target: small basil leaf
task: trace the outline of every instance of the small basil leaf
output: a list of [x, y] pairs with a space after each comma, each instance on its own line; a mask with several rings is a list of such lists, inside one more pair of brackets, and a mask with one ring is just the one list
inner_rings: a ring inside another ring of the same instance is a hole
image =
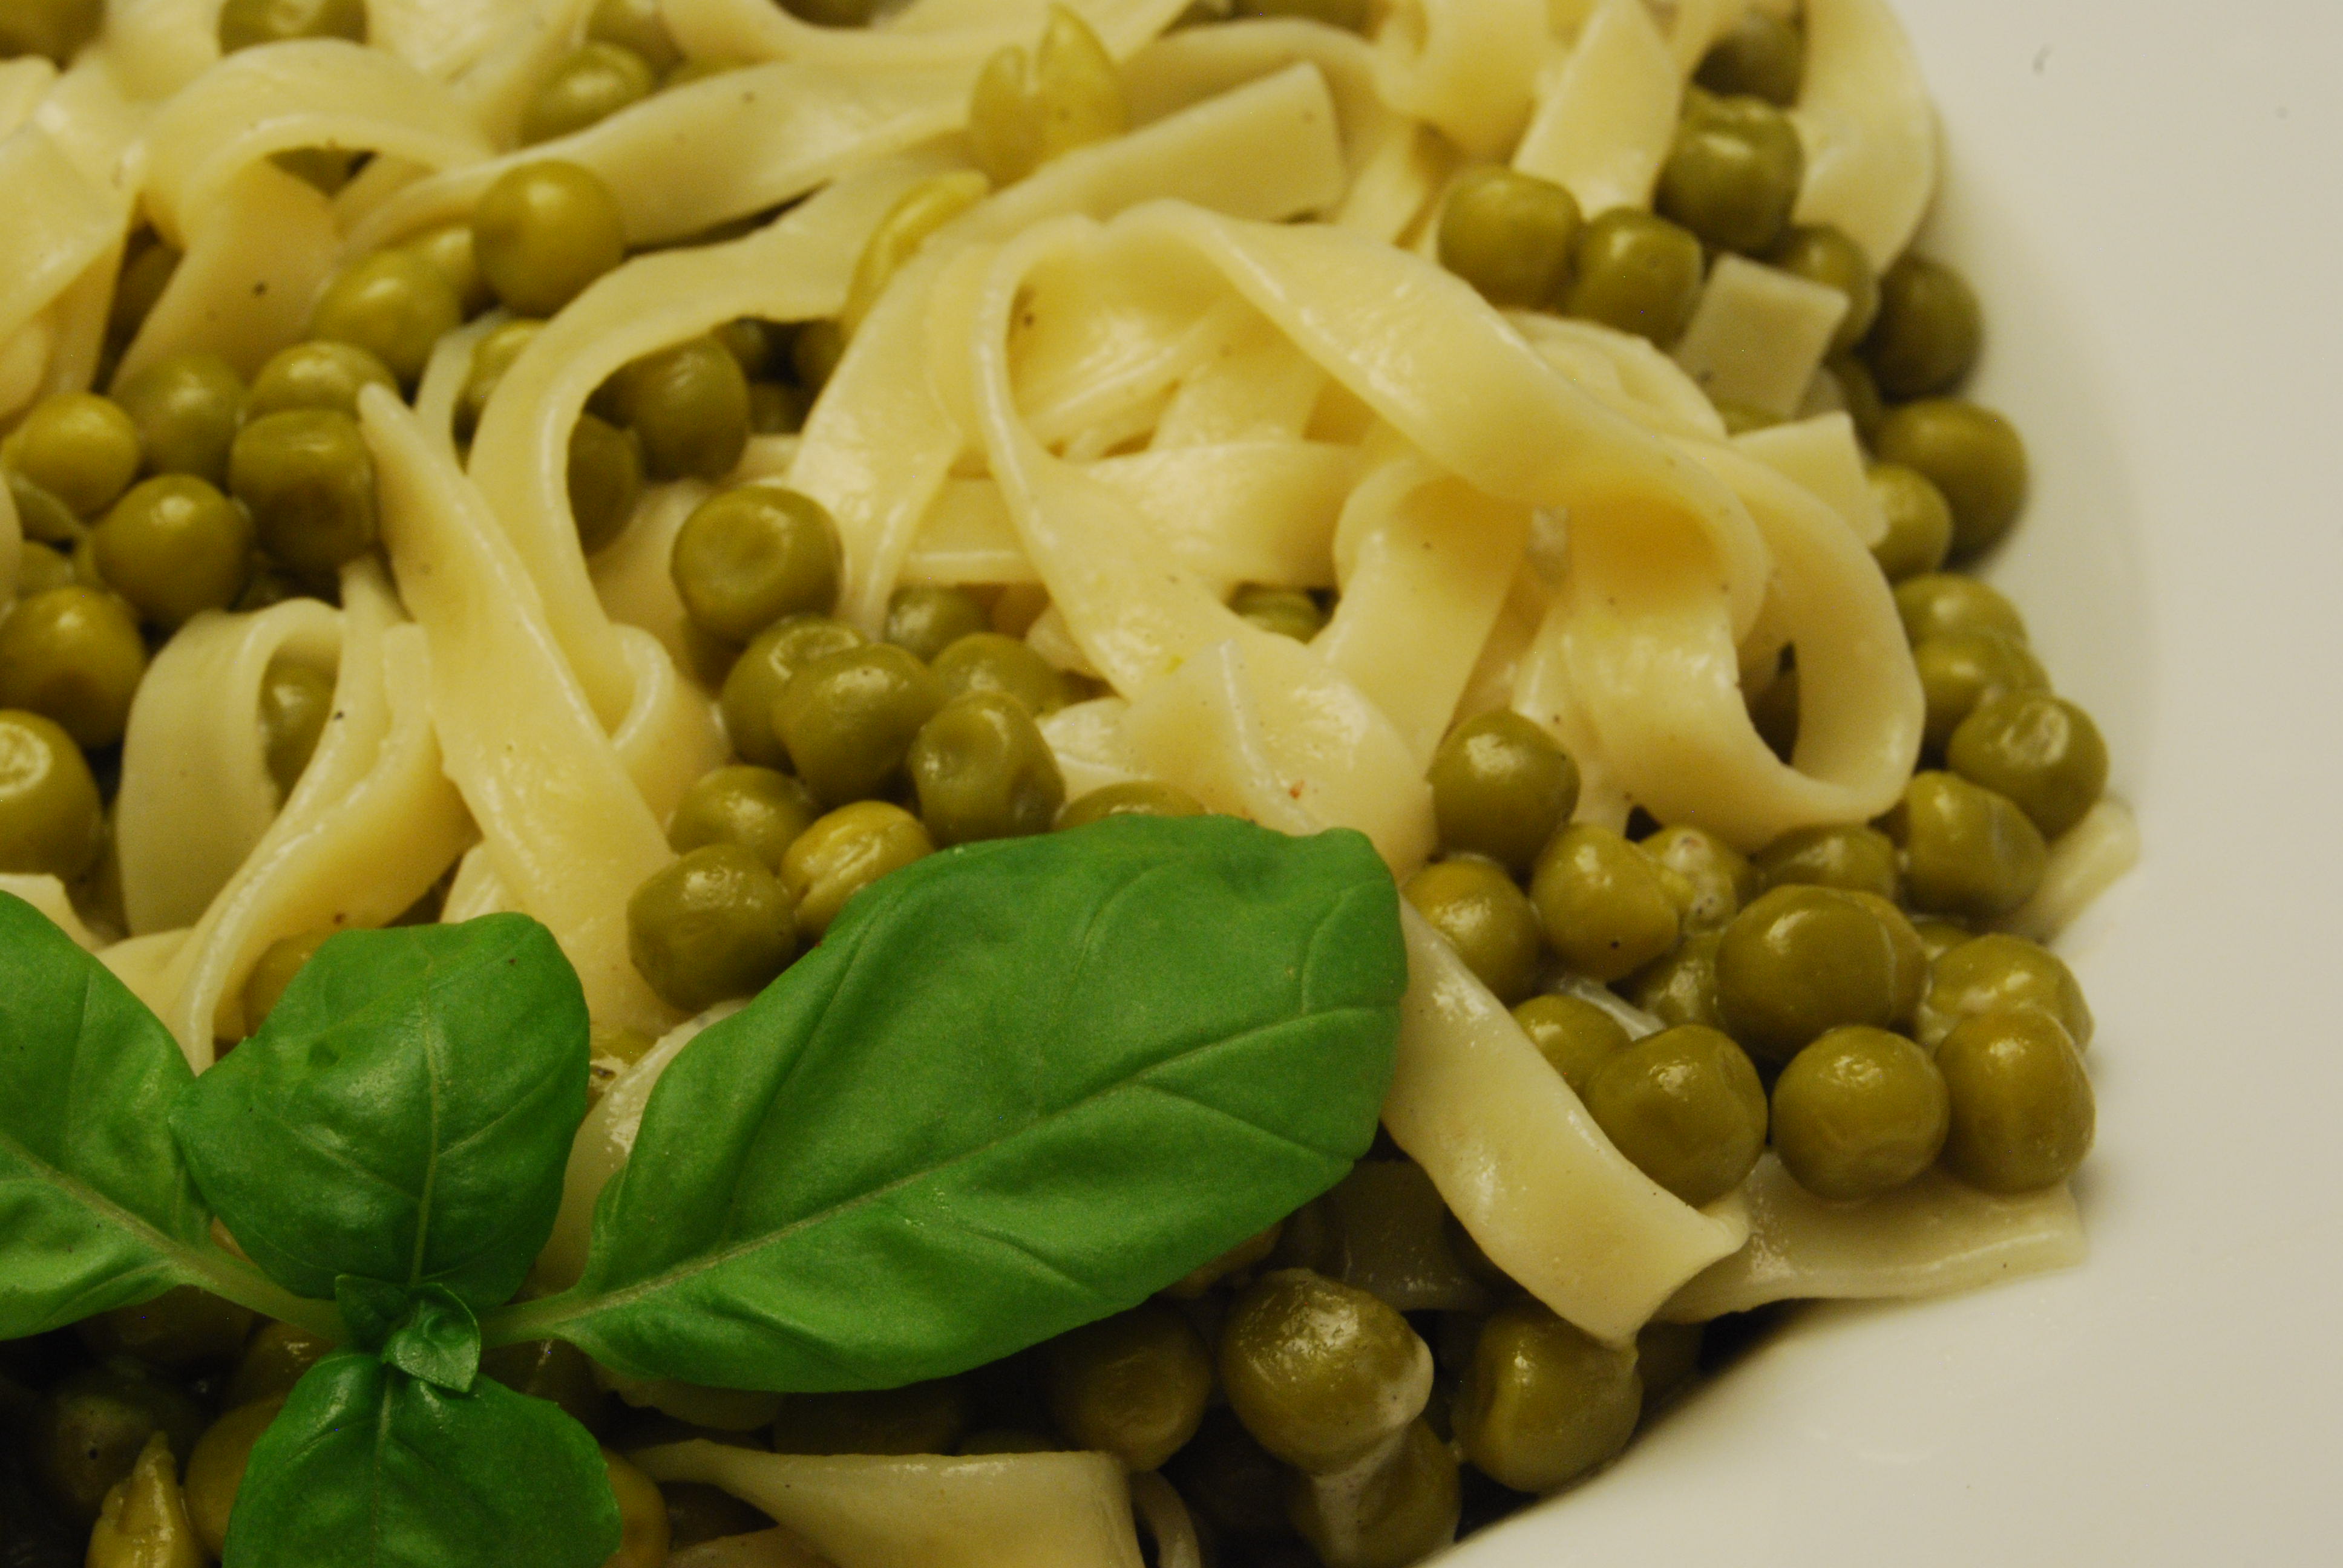
[[494, 1338], [561, 1336], [626, 1373], [788, 1392], [880, 1387], [955, 1372], [1137, 1302], [1329, 1188], [1369, 1146], [1391, 1074], [1405, 970], [1393, 880], [1365, 839], [1350, 831], [1292, 839], [1228, 818], [1123, 819], [1070, 833], [967, 846], [898, 871], [859, 898], [826, 940], [739, 1015], [709, 1030], [675, 1060], [651, 1097], [629, 1161], [601, 1196], [585, 1277], [573, 1292], [499, 1314]]
[[0, 893], [0, 1237], [5, 1237], [6, 1258], [0, 1269], [0, 1340], [35, 1334], [112, 1308], [146, 1300], [182, 1282], [212, 1284], [197, 1258], [208, 1248], [208, 1214], [166, 1130], [169, 1110], [194, 1080], [183, 1055], [159, 1020], [98, 962], [25, 902]]
[[428, 1285], [411, 1290], [345, 1274], [336, 1281], [335, 1297], [355, 1347], [377, 1353], [383, 1362], [436, 1386], [459, 1394], [472, 1388], [480, 1360], [481, 1340], [477, 1320], [468, 1305], [444, 1286]]
[[596, 1440], [556, 1406], [483, 1379], [468, 1395], [445, 1392], [361, 1352], [328, 1356], [304, 1377], [254, 1448], [230, 1517], [223, 1568], [436, 1568], [465, 1564], [529, 1564], [531, 1568], [600, 1568], [619, 1544], [619, 1518]]
[[508, 1299], [551, 1228], [570, 1141], [584, 1112], [588, 1058], [587, 1014], [578, 981], [548, 930], [521, 915], [498, 915], [459, 925], [347, 932], [329, 940], [300, 972], [257, 1033], [199, 1079], [171, 1120], [200, 1188], [255, 1262], [299, 1294], [324, 1297], [346, 1273], [407, 1287], [441, 1283], [477, 1309]]

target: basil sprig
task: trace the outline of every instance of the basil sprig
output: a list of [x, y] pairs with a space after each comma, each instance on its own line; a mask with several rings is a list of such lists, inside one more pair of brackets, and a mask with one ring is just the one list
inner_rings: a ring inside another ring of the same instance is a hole
[[[255, 1450], [228, 1530], [226, 1568], [280, 1563], [594, 1568], [617, 1547], [619, 1520], [595, 1441], [555, 1407], [478, 1377], [482, 1346], [561, 1337], [623, 1373], [789, 1392], [889, 1387], [969, 1369], [1142, 1300], [1329, 1188], [1367, 1148], [1391, 1075], [1404, 968], [1393, 883], [1364, 838], [1342, 831], [1294, 839], [1227, 819], [1116, 819], [1072, 833], [962, 847], [892, 874], [850, 904], [820, 947], [675, 1058], [649, 1099], [631, 1158], [600, 1197], [584, 1278], [559, 1296], [508, 1302], [552, 1228], [568, 1149], [586, 1105], [588, 1024], [577, 979], [545, 929], [519, 916], [336, 937], [318, 950], [255, 1037], [194, 1080], [162, 1027], [100, 966], [16, 900], [0, 904], [0, 1336], [35, 1332], [188, 1282], [320, 1331], [347, 1347], [311, 1370]], [[242, 1255], [210, 1241], [215, 1214]]]

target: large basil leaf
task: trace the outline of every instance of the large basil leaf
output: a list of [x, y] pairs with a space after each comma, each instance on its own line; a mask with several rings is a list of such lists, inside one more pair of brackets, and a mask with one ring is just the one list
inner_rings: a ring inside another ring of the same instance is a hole
[[885, 1386], [960, 1371], [1134, 1303], [1324, 1191], [1369, 1144], [1391, 1072], [1405, 968], [1392, 879], [1363, 837], [1344, 831], [1295, 839], [1226, 818], [1113, 820], [1072, 833], [968, 846], [896, 872], [857, 900], [823, 943], [739, 1014], [703, 1033], [670, 1067], [650, 1099], [630, 1161], [602, 1195], [585, 1276], [572, 1293], [503, 1313], [491, 1340], [557, 1333], [629, 1374], [798, 1392]]
[[594, 1438], [554, 1405], [481, 1378], [468, 1394], [450, 1394], [360, 1352], [344, 1352], [324, 1360], [297, 1383], [285, 1408], [255, 1445], [230, 1517], [223, 1568], [446, 1568], [452, 1564], [528, 1564], [532, 1568], [600, 1568], [619, 1544], [619, 1517], [606, 1468]]
[[227, 1261], [206, 1244], [208, 1217], [166, 1129], [170, 1109], [193, 1079], [182, 1054], [160, 1021], [103, 967], [25, 902], [0, 893], [0, 1232], [7, 1251], [0, 1271], [0, 1341], [32, 1334], [159, 1294], [175, 1284], [206, 1280], [202, 1253]]
[[585, 1110], [589, 1031], [580, 985], [548, 930], [521, 915], [498, 915], [458, 925], [346, 932], [328, 940], [295, 979], [260, 1031], [198, 1080], [171, 1120], [201, 1190], [255, 1262], [302, 1296], [329, 1297], [342, 1274], [408, 1287], [442, 1284], [476, 1310], [508, 1299], [551, 1229], [569, 1143]]

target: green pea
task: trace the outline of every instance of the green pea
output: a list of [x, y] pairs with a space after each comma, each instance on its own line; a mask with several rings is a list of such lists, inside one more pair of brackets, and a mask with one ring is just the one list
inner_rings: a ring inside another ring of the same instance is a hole
[[2078, 1166], [2092, 1144], [2095, 1129], [2095, 1099], [2080, 1054], [2065, 1029], [2046, 1011], [2020, 1009], [1981, 1015], [1964, 1020], [1946, 1036], [1936, 1057], [1950, 1091], [1950, 1131], [1944, 1148], [1944, 1162], [1963, 1181], [1990, 1193], [2016, 1195], [2062, 1182]]
[[1360, 1486], [1322, 1490], [1298, 1480], [1289, 1484], [1289, 1517], [1325, 1568], [1404, 1568], [1423, 1560], [1453, 1541], [1460, 1516], [1462, 1493], [1459, 1462], [1453, 1446], [1441, 1439], [1427, 1421], [1417, 1420], [1405, 1429], [1395, 1454]]
[[64, 501], [13, 467], [5, 467], [3, 472], [19, 518], [21, 533], [27, 539], [47, 543], [69, 550], [85, 532], [80, 521]]
[[254, 1312], [193, 1286], [177, 1286], [147, 1302], [106, 1312], [76, 1324], [76, 1332], [92, 1354], [102, 1361], [116, 1354], [131, 1355], [147, 1365], [167, 1372], [184, 1372], [236, 1362], [255, 1322]]
[[1911, 578], [1896, 586], [1894, 598], [1908, 640], [1916, 646], [1927, 638], [1972, 630], [1996, 631], [2022, 645], [2027, 640], [2024, 619], [2015, 606], [1996, 588], [1977, 578], [1959, 574], [1939, 572]]
[[288, 798], [307, 766], [332, 716], [336, 689], [335, 678], [305, 663], [280, 656], [270, 663], [262, 684], [260, 715], [268, 769], [282, 799]]
[[314, 340], [291, 346], [268, 359], [256, 377], [245, 407], [246, 422], [256, 422], [270, 415], [297, 410], [327, 410], [356, 418], [359, 392], [369, 384], [397, 392], [398, 380], [377, 355], [354, 344]]
[[162, 1432], [175, 1455], [188, 1455], [205, 1427], [204, 1415], [192, 1396], [176, 1383], [150, 1374], [133, 1362], [118, 1361], [66, 1375], [48, 1391], [35, 1412], [29, 1442], [21, 1449], [34, 1479], [47, 1500], [69, 1519], [85, 1526], [96, 1520], [106, 1492], [127, 1474], [152, 1434]]
[[1697, 1024], [1722, 1029], [1723, 1018], [1717, 1000], [1716, 959], [1723, 941], [1721, 930], [1691, 931], [1668, 953], [1635, 972], [1624, 984], [1628, 1000], [1665, 1025]]
[[1289, 1472], [1262, 1448], [1225, 1404], [1208, 1409], [1194, 1437], [1168, 1462], [1165, 1472], [1191, 1507], [1222, 1535], [1248, 1543], [1279, 1539], [1290, 1533], [1283, 1498]]
[[935, 851], [936, 847], [920, 819], [902, 809], [885, 801], [863, 800], [835, 810], [819, 819], [792, 843], [783, 858], [780, 877], [797, 903], [799, 930], [809, 940], [819, 940], [852, 896], [885, 875]]
[[146, 479], [122, 497], [92, 534], [92, 549], [106, 581], [151, 623], [173, 629], [203, 610], [225, 608], [236, 601], [248, 578], [256, 528], [246, 513], [206, 481], [183, 473]]
[[1710, 245], [1751, 254], [1761, 254], [1781, 238], [1804, 177], [1804, 154], [1795, 132], [1777, 108], [1755, 96], [1716, 98], [1683, 119], [1659, 176], [1654, 209]]
[[788, 1394], [773, 1431], [774, 1452], [804, 1454], [931, 1454], [950, 1452], [968, 1428], [970, 1412], [967, 1387], [957, 1378], [912, 1384], [890, 1390], [840, 1393]]
[[1831, 226], [1798, 226], [1788, 229], [1765, 256], [1768, 263], [1802, 278], [1836, 290], [1847, 298], [1848, 307], [1831, 340], [1827, 352], [1835, 355], [1847, 351], [1865, 335], [1876, 315], [1879, 302], [1879, 281], [1865, 251], [1842, 231]]
[[1964, 779], [2011, 799], [2047, 839], [2058, 838], [2079, 821], [2103, 794], [2108, 769], [2107, 749], [2096, 725], [2084, 709], [2045, 690], [2004, 691], [1984, 698], [1953, 732], [1946, 750], [1948, 766]]
[[1510, 1006], [1526, 998], [1534, 987], [1541, 950], [1537, 911], [1503, 869], [1486, 860], [1470, 858], [1442, 861], [1417, 871], [1403, 890], [1409, 901], [1453, 945], [1463, 960], [1501, 1001]]
[[307, 1371], [336, 1347], [307, 1329], [287, 1322], [272, 1320], [264, 1322], [245, 1344], [224, 1398], [229, 1410], [262, 1401], [283, 1398]]
[[1880, 279], [1880, 310], [1862, 349], [1884, 393], [1899, 401], [1941, 393], [1962, 380], [1974, 367], [1982, 343], [1983, 317], [1976, 295], [1959, 273], [1944, 264], [1909, 252], [1892, 264]]
[[1658, 867], [1621, 835], [1591, 823], [1565, 826], [1537, 857], [1530, 891], [1549, 943], [1574, 970], [1606, 983], [1631, 973], [1674, 947], [1682, 926], [1678, 910]]
[[1958, 931], [1963, 940], [1933, 958], [1929, 989], [1917, 1013], [1918, 1036], [1923, 1045], [1937, 1048], [1955, 1027], [1967, 1019], [1989, 1013], [2027, 1009], [2046, 1012], [2066, 1029], [2078, 1050], [2087, 1049], [2095, 1030], [2094, 1019], [2081, 988], [2066, 964], [2048, 950], [2018, 937], [1996, 933], [1971, 938]]
[[558, 64], [523, 108], [519, 128], [520, 145], [530, 146], [559, 138], [587, 128], [651, 95], [658, 84], [658, 73], [643, 56], [616, 44], [596, 40], [584, 44]]
[[412, 253], [387, 249], [362, 258], [336, 276], [327, 286], [312, 312], [308, 331], [312, 337], [353, 345], [369, 351], [407, 387], [415, 385], [439, 338], [461, 325], [464, 317], [457, 292], [435, 266]]
[[644, 470], [638, 443], [630, 432], [619, 430], [589, 413], [580, 415], [570, 434], [566, 471], [568, 493], [581, 550], [590, 556], [609, 545], [625, 530], [639, 498]]
[[1906, 890], [1914, 907], [1974, 920], [1991, 920], [2011, 912], [2034, 894], [2046, 868], [2047, 849], [2040, 831], [2009, 798], [1947, 772], [1924, 771], [1914, 777], [1895, 816], [1904, 839]]
[[104, 814], [96, 786], [81, 750], [59, 725], [41, 714], [19, 710], [0, 710], [0, 873], [49, 875], [69, 882], [78, 879], [97, 862], [105, 839]]
[[836, 525], [820, 502], [774, 481], [759, 481], [718, 493], [697, 508], [675, 538], [670, 570], [683, 606], [700, 628], [718, 638], [742, 643], [788, 616], [829, 612], [836, 598], [844, 557]]
[[1065, 686], [1061, 675], [1024, 641], [983, 630], [955, 638], [932, 661], [933, 673], [948, 699], [977, 691], [996, 693], [1015, 699], [1037, 720], [1066, 706]]
[[77, 580], [71, 558], [48, 546], [28, 539], [21, 544], [15, 597], [25, 599], [55, 588], [70, 586]]
[[98, 32], [104, 22], [104, 0], [23, 0], [0, 13], [0, 58], [41, 55], [63, 67]]
[[1234, 0], [1230, 15], [1243, 18], [1300, 18], [1353, 32], [1364, 31], [1370, 14], [1369, 0]]
[[1836, 1201], [1871, 1198], [1906, 1184], [1929, 1168], [1944, 1145], [1949, 1126], [1950, 1102], [1945, 1078], [1928, 1054], [1909, 1040], [1882, 1030], [1859, 1026], [1831, 1030], [1803, 1049], [1784, 1070], [1773, 1091], [1772, 1118], [1774, 1145], [1792, 1177], [1815, 1195]]
[[297, 39], [332, 37], [364, 43], [367, 35], [367, 13], [364, 0], [227, 0], [219, 14], [217, 31], [222, 53], [233, 53], [247, 47]]
[[1755, 857], [1753, 865], [1765, 889], [1794, 885], [1811, 885], [1872, 893], [1893, 901], [1900, 890], [1896, 845], [1884, 833], [1860, 825], [1823, 825], [1792, 830], [1771, 842]]
[[685, 1011], [697, 1012], [719, 1001], [753, 995], [782, 972], [798, 950], [795, 903], [779, 878], [749, 849], [720, 842], [695, 849], [649, 879], [628, 900], [628, 951], [638, 971], [662, 1000]]
[[1569, 1085], [1573, 1091], [1583, 1097], [1595, 1070], [1631, 1043], [1625, 1026], [1603, 1008], [1578, 996], [1560, 993], [1536, 996], [1513, 1008], [1513, 1016], [1539, 1051]]
[[1536, 1302], [1517, 1302], [1497, 1309], [1479, 1334], [1453, 1412], [1457, 1442], [1466, 1458], [1492, 1478], [1519, 1492], [1548, 1493], [1613, 1458], [1624, 1449], [1640, 1416], [1644, 1395], [1634, 1349], [1604, 1346]]
[[1886, 404], [1868, 367], [1852, 353], [1831, 356], [1825, 365], [1838, 388], [1841, 401], [1855, 425], [1860, 438], [1867, 446], [1875, 446], [1878, 432], [1886, 417]]
[[0, 709], [22, 709], [55, 720], [83, 749], [110, 746], [123, 738], [132, 700], [146, 668], [146, 649], [130, 610], [110, 593], [74, 585], [20, 600], [0, 626]]
[[1754, 96], [1785, 108], [1796, 100], [1803, 75], [1805, 44], [1795, 25], [1754, 8], [1748, 12], [1711, 47], [1700, 62], [1694, 80], [1713, 94]]
[[769, 769], [740, 765], [720, 768], [702, 777], [687, 790], [670, 819], [667, 834], [671, 848], [682, 854], [710, 844], [728, 843], [749, 849], [777, 874], [788, 849], [820, 815], [810, 793], [800, 781]]
[[272, 414], [246, 425], [231, 448], [230, 489], [251, 513], [261, 546], [275, 558], [297, 573], [323, 577], [373, 548], [379, 535], [373, 457], [355, 420], [338, 412], [312, 408]]
[[417, 257], [440, 275], [457, 296], [462, 315], [468, 319], [489, 308], [496, 297], [478, 263], [471, 226], [468, 221], [458, 220], [437, 226], [402, 242], [398, 248]]
[[1551, 181], [1501, 166], [1469, 169], [1453, 184], [1443, 206], [1438, 234], [1439, 262], [1500, 307], [1543, 307], [1558, 303], [1569, 286], [1572, 253], [1582, 222], [1579, 206], [1567, 189]]
[[557, 1404], [574, 1421], [592, 1432], [602, 1426], [607, 1401], [589, 1357], [566, 1342], [547, 1340], [506, 1344], [483, 1352], [478, 1371], [514, 1391]]
[[1871, 549], [1884, 574], [1892, 584], [1940, 569], [1949, 553], [1954, 531], [1951, 509], [1941, 492], [1920, 473], [1898, 464], [1884, 463], [1873, 466], [1868, 474], [1869, 487], [1886, 521], [1886, 531]]
[[265, 949], [247, 975], [241, 996], [246, 1029], [256, 1033], [293, 980], [323, 944], [338, 931], [335, 927], [318, 928], [277, 940]]
[[1749, 860], [1711, 831], [1682, 825], [1657, 830], [1638, 842], [1640, 849], [1661, 867], [1681, 878], [1681, 886], [1670, 884], [1670, 891], [1676, 893], [1685, 930], [1721, 929], [1762, 887], [1757, 872]]
[[898, 588], [890, 598], [882, 640], [907, 649], [922, 661], [933, 661], [960, 638], [990, 630], [990, 620], [983, 607], [964, 590], [952, 587], [915, 585]]
[[231, 1408], [208, 1427], [195, 1445], [187, 1462], [183, 1493], [186, 1510], [196, 1538], [216, 1560], [224, 1553], [229, 1519], [254, 1448], [283, 1407], [282, 1395]]
[[808, 665], [792, 678], [773, 709], [773, 724], [799, 773], [824, 803], [833, 807], [881, 795], [900, 778], [906, 756], [921, 726], [943, 705], [931, 672], [913, 655], [893, 645], [880, 644], [827, 656]]
[[1914, 468], [1936, 485], [1946, 500], [1954, 518], [1953, 558], [1966, 558], [1986, 550], [2006, 534], [2024, 506], [2030, 481], [2025, 445], [2013, 426], [2001, 415], [1966, 401], [1942, 398], [1909, 403], [1893, 411], [1882, 425], [1875, 444], [1881, 458]]
[[135, 426], [150, 473], [191, 475], [215, 486], [225, 484], [228, 452], [241, 417], [246, 387], [233, 367], [219, 356], [202, 350], [187, 350], [160, 357], [122, 382], [114, 395]]
[[864, 637], [851, 627], [820, 616], [806, 615], [787, 618], [757, 636], [732, 666], [720, 690], [720, 709], [733, 749], [747, 761], [777, 769], [789, 766], [789, 751], [772, 724], [775, 707], [797, 671], [822, 658], [865, 646]]
[[1664, 347], [1673, 344], [1689, 322], [1702, 286], [1704, 266], [1699, 238], [1667, 219], [1624, 206], [1595, 216], [1581, 232], [1574, 255], [1574, 279], [1564, 299], [1565, 313], [1644, 337]]
[[676, 67], [683, 58], [663, 20], [661, 0], [598, 0], [588, 17], [587, 35], [590, 40], [623, 46], [644, 60], [656, 72], [663, 74]]
[[615, 196], [598, 176], [574, 163], [548, 159], [517, 166], [498, 177], [481, 196], [471, 217], [473, 250], [481, 273], [506, 307], [525, 317], [549, 317], [597, 279], [618, 266], [625, 255], [624, 217]]
[[1239, 590], [1231, 600], [1230, 608], [1257, 628], [1306, 644], [1324, 629], [1326, 615], [1308, 594], [1294, 590], [1248, 586]]
[[1647, 1037], [1605, 1061], [1591, 1080], [1585, 1098], [1587, 1109], [1614, 1145], [1653, 1181], [1688, 1204], [1702, 1206], [1733, 1190], [1749, 1174], [1765, 1145], [1767, 1116], [1765, 1092], [1748, 1056], [1725, 1033], [1702, 1025], [1681, 1025]]
[[630, 424], [643, 443], [646, 470], [657, 481], [692, 477], [713, 483], [723, 478], [738, 464], [749, 435], [748, 387], [737, 361], [714, 338], [702, 337], [639, 360], [624, 368], [621, 397]]
[[459, 439], [469, 442], [497, 387], [519, 357], [545, 328], [543, 321], [524, 317], [512, 319], [494, 328], [475, 343], [466, 381], [458, 397], [454, 417], [455, 428]]
[[739, 317], [719, 326], [711, 334], [739, 362], [743, 372], [752, 382], [768, 375], [776, 360], [775, 334], [782, 330], [755, 317]]
[[142, 454], [137, 428], [120, 405], [88, 392], [50, 396], [35, 404], [0, 450], [11, 467], [59, 499], [75, 514], [85, 518], [102, 511], [122, 494], [139, 470]]
[[1926, 699], [1925, 742], [1931, 753], [1941, 753], [1960, 724], [1987, 698], [2006, 692], [2045, 691], [2049, 685], [2046, 670], [2022, 640], [1997, 630], [1979, 628], [1929, 637], [1913, 646], [1913, 658]]
[[1907, 921], [1884, 900], [1832, 888], [1794, 885], [1774, 889], [1751, 903], [1725, 930], [1717, 956], [1718, 1004], [1726, 1030], [1754, 1054], [1770, 1062], [1785, 1063], [1809, 1041], [1831, 1029], [1852, 1024], [1892, 1027], [1910, 1013], [1926, 982], [1923, 951]]
[[[1913, 922], [1916, 934], [1920, 938], [1926, 960], [1932, 966], [1946, 952], [1975, 939], [1973, 933], [1959, 924], [1938, 918], [1921, 918]], [[1926, 1014], [1925, 1006], [1918, 1017], [1925, 1031]], [[1935, 1039], [1923, 1034], [1924, 1042], [1934, 1045]]]
[[1012, 699], [992, 692], [971, 692], [945, 703], [920, 728], [905, 760], [918, 795], [921, 816], [937, 845], [944, 847], [990, 839], [1049, 832], [1064, 800], [1064, 785], [1053, 754], [1027, 710]]
[[1204, 806], [1191, 794], [1176, 786], [1144, 779], [1101, 787], [1070, 802], [1061, 809], [1055, 826], [1057, 830], [1070, 830], [1119, 816], [1183, 817], [1207, 814]]
[[1304, 1270], [1280, 1270], [1261, 1277], [1232, 1303], [1219, 1345], [1220, 1372], [1229, 1403], [1252, 1436], [1271, 1453], [1315, 1474], [1356, 1462], [1383, 1441], [1409, 1416], [1408, 1397], [1421, 1391], [1429, 1362], [1428, 1350], [1403, 1316], [1373, 1295]]
[[1051, 1415], [1069, 1442], [1078, 1449], [1112, 1453], [1134, 1472], [1156, 1470], [1193, 1436], [1202, 1421], [1213, 1383], [1212, 1358], [1202, 1340], [1178, 1310], [1151, 1302], [1131, 1311], [1081, 1327], [1048, 1343], [1041, 1352], [1043, 1382]]
[[1539, 725], [1509, 710], [1495, 710], [1467, 720], [1444, 739], [1428, 770], [1442, 843], [1451, 851], [1485, 856], [1518, 873], [1527, 871], [1540, 850], [1575, 809], [1581, 780], [1575, 762]]

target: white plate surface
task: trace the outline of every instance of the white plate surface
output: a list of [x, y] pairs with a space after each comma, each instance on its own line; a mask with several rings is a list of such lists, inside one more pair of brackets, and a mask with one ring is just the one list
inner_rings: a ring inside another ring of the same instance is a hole
[[2017, 419], [2036, 457], [2036, 498], [1996, 577], [2026, 610], [2054, 680], [2100, 715], [2117, 755], [2117, 787], [2138, 804], [2147, 859], [2066, 944], [2098, 1015], [2099, 1142], [2080, 1187], [2094, 1255], [2076, 1271], [1925, 1305], [1817, 1309], [1665, 1419], [1614, 1470], [1461, 1549], [1457, 1568], [1572, 1563], [1796, 1568], [2283, 1565], [2343, 1563], [2343, 1352], [2332, 1323], [2343, 1289], [2343, 6], [2335, 0], [1898, 0], [1942, 107], [1950, 178], [1928, 244], [1968, 267], [1986, 297], [1993, 336], [1976, 394]]

